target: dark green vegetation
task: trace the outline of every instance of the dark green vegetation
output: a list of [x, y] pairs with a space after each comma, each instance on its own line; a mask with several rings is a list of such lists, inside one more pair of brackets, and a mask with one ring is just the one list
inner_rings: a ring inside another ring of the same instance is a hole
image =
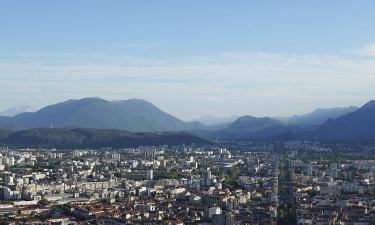
[[115, 129], [120, 129], [135, 132], [149, 132], [172, 131], [178, 131], [205, 127], [198, 123], [187, 123], [161, 110], [154, 105], [146, 101], [138, 99], [133, 99], [121, 101], [109, 101], [98, 98], [85, 98], [78, 100], [71, 100], [53, 105], [48, 106], [34, 113], [23, 113], [13, 117], [0, 117], [0, 126], [8, 128], [11, 127], [19, 129], [24, 129], [48, 127], [52, 126], [58, 128], [66, 127], [75, 128]]
[[1, 130], [0, 131], [0, 140], [7, 137], [11, 134], [12, 134], [12, 131], [11, 130], [3, 129]]
[[155, 180], [164, 179], [174, 179], [183, 178], [183, 176], [176, 171], [157, 170], [155, 170], [154, 180], [155, 178]]
[[223, 183], [222, 183], [224, 188], [233, 188], [237, 186], [236, 180], [237, 180], [241, 172], [242, 171], [238, 168], [231, 168], [228, 173], [225, 174]]
[[52, 129], [48, 128], [37, 128], [33, 129], [13, 132], [5, 131], [0, 132], [0, 142], [4, 145], [23, 147], [44, 148], [101, 148], [106, 147], [119, 148], [145, 146], [169, 145], [196, 144], [209, 144], [209, 142], [205, 140], [183, 132], [173, 133], [169, 132], [159, 133], [131, 133], [126, 131], [118, 130], [78, 129], [74, 129], [56, 128]]
[[291, 207], [287, 205], [285, 206], [283, 206], [283, 208], [279, 210], [278, 215], [278, 224], [281, 225], [294, 225], [296, 224], [295, 217], [293, 214], [293, 211]]

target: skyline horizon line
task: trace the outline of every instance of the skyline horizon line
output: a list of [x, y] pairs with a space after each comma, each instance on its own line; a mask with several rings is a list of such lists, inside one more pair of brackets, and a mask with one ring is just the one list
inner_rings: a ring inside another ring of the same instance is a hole
[[252, 116], [260, 118], [268, 117], [273, 118], [286, 118], [296, 116], [300, 116], [308, 114], [313, 112], [317, 110], [334, 109], [339, 108], [347, 108], [354, 107], [359, 108], [370, 102], [374, 101], [375, 98], [366, 100], [364, 103], [356, 104], [331, 106], [325, 107], [316, 106], [311, 110], [305, 112], [299, 113], [295, 113], [287, 115], [256, 115], [251, 113], [233, 114], [211, 114], [209, 113], [197, 115], [190, 118], [187, 118], [183, 116], [179, 116], [165, 108], [159, 104], [157, 104], [152, 101], [145, 98], [133, 97], [124, 99], [120, 99], [106, 98], [98, 96], [89, 96], [85, 97], [69, 98], [67, 99], [58, 101], [58, 100], [52, 103], [48, 103], [42, 106], [38, 106], [25, 104], [22, 103], [13, 105], [6, 108], [0, 109], [0, 114], [17, 107], [30, 107], [34, 109], [33, 111], [24, 111], [27, 112], [36, 112], [46, 107], [73, 100], [79, 101], [85, 99], [100, 99], [111, 102], [116, 101], [141, 100], [152, 104], [161, 110], [173, 116], [186, 122], [192, 122], [196, 121], [205, 117], [212, 117], [216, 119], [225, 119], [231, 117], [235, 117]]

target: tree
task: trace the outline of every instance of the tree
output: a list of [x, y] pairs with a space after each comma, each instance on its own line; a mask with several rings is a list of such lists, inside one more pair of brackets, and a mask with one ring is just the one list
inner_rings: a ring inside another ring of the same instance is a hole
[[38, 202], [41, 206], [42, 205], [46, 206], [50, 204], [50, 202], [46, 199], [44, 197]]

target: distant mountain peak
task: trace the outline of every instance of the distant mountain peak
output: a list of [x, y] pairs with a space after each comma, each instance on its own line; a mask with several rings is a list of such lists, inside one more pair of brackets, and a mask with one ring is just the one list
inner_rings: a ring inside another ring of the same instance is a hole
[[279, 121], [270, 117], [256, 117], [248, 115], [244, 115], [246, 116], [239, 117], [235, 122], [240, 122], [257, 121], [272, 121], [277, 122], [275, 121], [279, 122]]
[[361, 109], [375, 109], [375, 100], [370, 100], [370, 101], [366, 103], [366, 104], [361, 107]]
[[286, 120], [286, 123], [289, 125], [303, 127], [308, 127], [313, 126], [320, 125], [324, 123], [329, 119], [335, 119], [347, 114], [351, 113], [357, 110], [359, 108], [354, 106], [348, 106], [350, 107], [346, 107], [324, 108], [318, 108], [310, 113], [305, 114], [301, 115], [297, 115], [293, 116]]
[[139, 98], [130, 98], [132, 99], [128, 99], [127, 101], [131, 101], [140, 102], [148, 102], [146, 100]]
[[132, 99], [122, 100], [115, 100], [110, 102], [126, 103], [141, 104], [147, 104], [152, 105], [154, 104], [146, 100], [139, 98], [130, 98]]
[[314, 136], [325, 138], [348, 139], [363, 139], [368, 138], [373, 139], [375, 136], [375, 101], [372, 100], [367, 103], [357, 110], [351, 113], [342, 116], [338, 118], [333, 120], [329, 120], [317, 129]]
[[204, 128], [203, 124], [185, 122], [163, 111], [153, 104], [142, 99], [133, 99], [117, 101], [108, 101], [104, 99], [96, 97], [88, 97], [80, 99], [73, 99], [47, 106], [34, 113], [23, 114], [8, 118], [2, 118], [2, 125], [7, 126], [16, 124], [18, 129], [39, 128], [43, 128], [53, 126], [57, 128], [84, 128], [107, 129], [118, 129], [127, 130], [133, 132], [148, 132], [171, 131], [180, 131], [199, 128]]
[[227, 127], [217, 131], [213, 132], [212, 136], [227, 139], [243, 139], [263, 137], [268, 137], [280, 134], [288, 131], [281, 121], [267, 117], [256, 117], [247, 115], [239, 118], [234, 122]]
[[81, 100], [89, 99], [96, 100], [105, 100], [103, 98], [95, 96], [91, 96], [93, 97], [89, 97], [81, 98]]
[[246, 116], [242, 116], [238, 118], [235, 122], [242, 122], [253, 121], [263, 119], [267, 117], [264, 117], [260, 118], [248, 115], [244, 115]]
[[108, 101], [104, 99], [99, 97], [86, 97], [84, 98], [78, 99], [77, 101], [85, 102], [98, 101]]
[[242, 116], [238, 118], [239, 120], [252, 119], [256, 119], [256, 117], [248, 115], [244, 115], [246, 116]]
[[32, 106], [22, 105], [18, 105], [1, 112], [0, 111], [0, 116], [12, 117], [25, 112], [34, 112], [38, 109]]
[[190, 121], [192, 122], [197, 121], [208, 126], [211, 126], [227, 124], [228, 125], [238, 119], [239, 117], [238, 115], [224, 116], [205, 115], [201, 117]]

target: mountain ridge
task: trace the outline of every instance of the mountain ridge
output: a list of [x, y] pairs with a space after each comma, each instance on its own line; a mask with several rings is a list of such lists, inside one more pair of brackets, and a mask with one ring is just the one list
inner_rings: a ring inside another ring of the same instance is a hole
[[13, 117], [7, 118], [0, 118], [0, 123], [14, 126], [20, 129], [24, 129], [48, 127], [76, 127], [85, 128], [108, 129], [118, 129], [127, 130], [133, 132], [147, 132], [170, 131], [178, 131], [196, 128], [201, 128], [205, 126], [197, 123], [191, 123], [185, 122], [161, 110], [151, 103], [140, 99], [135, 99], [110, 101], [95, 97], [80, 99], [73, 99], [47, 106], [33, 113], [22, 113]]
[[235, 115], [224, 117], [219, 117], [211, 115], [206, 115], [201, 117], [200, 117], [193, 120], [191, 121], [196, 121], [201, 123], [207, 126], [220, 126], [220, 125], [233, 123], [234, 121], [240, 117], [241, 116]]
[[100, 129], [78, 128], [74, 129], [62, 128], [35, 128], [28, 130], [24, 130], [12, 132], [5, 130], [0, 131], [0, 143], [3, 145], [20, 147], [43, 148], [114, 148], [121, 148], [145, 146], [173, 145], [192, 144], [209, 144], [210, 142], [201, 138], [192, 135], [184, 132], [177, 132], [139, 133], [133, 133], [122, 130]]
[[320, 125], [327, 121], [329, 118], [334, 119], [338, 118], [339, 117], [352, 112], [358, 109], [358, 107], [354, 106], [348, 106], [350, 107], [345, 107], [323, 108], [318, 108], [313, 111], [312, 112], [300, 115], [295, 115], [291, 117], [284, 119], [285, 123], [289, 125], [302, 127], [306, 127]]
[[336, 119], [331, 119], [327, 121], [314, 132], [312, 136], [319, 138], [336, 139], [358, 139], [375, 138], [375, 101], [371, 100], [365, 104], [357, 110], [353, 112], [340, 117]]
[[[242, 139], [277, 137], [286, 133], [288, 137], [292, 137], [289, 132], [295, 133], [296, 137], [335, 138], [339, 137], [344, 138], [358, 138], [362, 136], [372, 137], [372, 127], [368, 123], [372, 124], [373, 117], [375, 114], [375, 100], [369, 101], [360, 108], [354, 107], [339, 107], [327, 109], [317, 109], [312, 112], [303, 115], [286, 118], [260, 117], [248, 116], [241, 116], [231, 123], [221, 124], [206, 126], [198, 122], [185, 122], [170, 114], [163, 111], [153, 104], [145, 100], [137, 98], [122, 100], [109, 101], [98, 97], [90, 97], [79, 99], [72, 99], [62, 102], [46, 106], [35, 112], [25, 112], [12, 117], [0, 117], [0, 128], [7, 129], [14, 129], [18, 130], [22, 129], [43, 128], [51, 127], [56, 128], [71, 128], [112, 129], [126, 130], [132, 132], [167, 132], [186, 131], [205, 138]], [[362, 124], [360, 128], [344, 135], [345, 131], [356, 127], [355, 124]], [[348, 115], [355, 115], [351, 117], [354, 122], [345, 122]]]

